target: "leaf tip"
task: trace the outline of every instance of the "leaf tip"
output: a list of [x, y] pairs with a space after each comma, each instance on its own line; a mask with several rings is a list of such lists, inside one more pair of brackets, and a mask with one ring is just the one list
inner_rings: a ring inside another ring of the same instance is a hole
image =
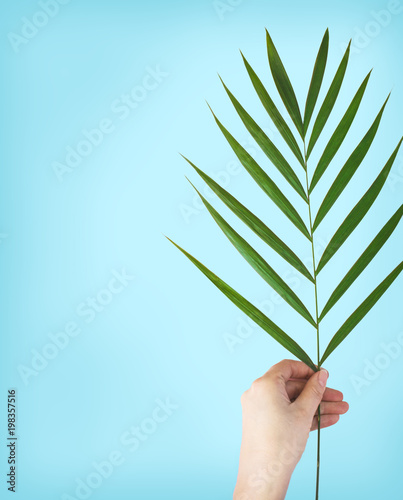
[[202, 195], [201, 194], [194, 185], [185, 174], [185, 177], [190, 184], [195, 190], [198, 194], [202, 200], [204, 200]]
[[194, 168], [195, 168], [195, 165], [186, 157], [180, 153], [179, 153], [185, 161], [189, 164]]
[[266, 40], [268, 45], [272, 46], [274, 45], [271, 37], [267, 29], [268, 28], [265, 28], [266, 36]]
[[226, 91], [227, 89], [227, 87], [224, 82], [222, 78], [219, 73], [217, 73], [220, 80], [225, 89]]
[[205, 101], [206, 103], [214, 117], [215, 119], [216, 117], [210, 105], [206, 99]]

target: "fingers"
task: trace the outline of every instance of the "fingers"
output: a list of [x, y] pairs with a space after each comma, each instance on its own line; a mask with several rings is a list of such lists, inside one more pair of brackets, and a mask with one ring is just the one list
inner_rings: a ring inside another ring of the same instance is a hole
[[[307, 380], [303, 380], [289, 380], [286, 384], [286, 389], [289, 397], [291, 401], [296, 399], [300, 394], [304, 388], [306, 384]], [[326, 388], [323, 396], [322, 401], [333, 401], [335, 402], [343, 400], [343, 395], [340, 391], [330, 388]]]
[[[344, 401], [339, 401], [341, 402], [321, 402], [320, 404], [320, 408], [321, 416], [326, 415], [330, 415], [335, 414], [339, 415], [344, 414], [348, 411], [349, 407], [348, 403]], [[316, 414], [317, 416], [318, 412], [316, 409], [315, 416]]]
[[[320, 421], [320, 425], [321, 429], [328, 427], [333, 425], [339, 421], [340, 415], [345, 413], [348, 411], [349, 407], [348, 403], [344, 401], [339, 402], [322, 402], [320, 405], [321, 414]], [[311, 430], [318, 430], [318, 412], [316, 411], [315, 415], [312, 422]]]
[[297, 379], [309, 379], [313, 375], [314, 371], [302, 362], [294, 360], [284, 360], [272, 366], [264, 376], [265, 377], [278, 377], [282, 379], [286, 382], [292, 378]]
[[293, 404], [295, 408], [308, 418], [311, 419], [320, 403], [323, 397], [328, 376], [328, 372], [322, 368], [320, 371], [313, 374], [307, 382], [301, 393]]
[[[321, 415], [320, 424], [320, 428], [322, 429], [333, 425], [338, 422], [338, 421], [340, 417], [341, 416], [332, 414], [333, 415]], [[319, 417], [315, 416], [312, 423], [311, 430], [311, 431], [319, 429], [318, 428], [318, 418]]]

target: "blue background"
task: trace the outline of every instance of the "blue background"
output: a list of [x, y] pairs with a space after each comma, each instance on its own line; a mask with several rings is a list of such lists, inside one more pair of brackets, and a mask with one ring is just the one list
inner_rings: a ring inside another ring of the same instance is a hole
[[[243, 315], [162, 236], [169, 235], [257, 305], [264, 303], [265, 312], [315, 357], [315, 331], [275, 295], [234, 250], [195, 197], [184, 173], [201, 189], [204, 184], [177, 153], [181, 152], [222, 182], [304, 258], [311, 257], [308, 244], [242, 170], [211, 117], [205, 98], [228, 128], [266, 168], [298, 208], [304, 207], [248, 136], [217, 79], [218, 71], [235, 95], [287, 155], [286, 148], [254, 94], [239, 54], [240, 47], [282, 109], [268, 70], [264, 29], [269, 29], [293, 83], [300, 103], [304, 103], [316, 54], [326, 26], [330, 29], [329, 60], [319, 103], [323, 98], [349, 39], [353, 36], [353, 52], [338, 103], [311, 158], [313, 165], [363, 78], [374, 67], [362, 107], [341, 149], [313, 194], [315, 210], [349, 154], [370, 126], [390, 89], [394, 89], [372, 149], [349, 185], [318, 230], [318, 253], [382, 168], [402, 135], [403, 83], [403, 4], [381, 0], [330, 3], [289, 0], [281, 3], [260, 0], [140, 2], [126, 0], [66, 2], [47, 20], [39, 1], [23, 0], [2, 6], [0, 47], [3, 72], [0, 97], [2, 110], [0, 211], [2, 297], [0, 314], [3, 345], [1, 358], [2, 498], [6, 496], [6, 395], [11, 386], [18, 390], [18, 499], [76, 499], [77, 478], [85, 482], [95, 470], [94, 466], [121, 452], [121, 462], [100, 482], [81, 496], [94, 499], [231, 498], [236, 478], [241, 431], [240, 396], [252, 381], [289, 354], [255, 326], [245, 326]], [[400, 278], [325, 364], [330, 372], [329, 385], [342, 390], [351, 408], [336, 426], [322, 432], [321, 498], [398, 498], [402, 463], [401, 399], [402, 353], [385, 358], [381, 344], [395, 342], [402, 329], [402, 282]], [[386, 186], [362, 223], [320, 275], [319, 294], [321, 308], [337, 283], [401, 203], [403, 190], [403, 158], [400, 152]], [[321, 351], [344, 320], [401, 260], [402, 230], [400, 225], [383, 249], [323, 322]], [[313, 433], [289, 488], [288, 499], [314, 498], [316, 437]], [[86, 131], [97, 129], [105, 119], [110, 130], [75, 167], [57, 176], [54, 162], [65, 164], [69, 146], [76, 150]], [[287, 264], [242, 227], [221, 203], [210, 200], [256, 247], [284, 277], [289, 270]], [[313, 288], [295, 273], [287, 275], [291, 285], [313, 312]], [[120, 438], [132, 428], [143, 425], [149, 432], [133, 452]], [[75, 322], [76, 337], [59, 336], [67, 345], [62, 349], [49, 348], [50, 337]], [[175, 406], [160, 424], [150, 421], [158, 400], [168, 400]], [[21, 42], [24, 18], [44, 25]], [[50, 357], [36, 372], [23, 372], [44, 349]], [[115, 271], [131, 276], [125, 285], [107, 292]], [[133, 88], [139, 98], [135, 108], [116, 109]], [[90, 313], [82, 303], [97, 295], [106, 304]], [[376, 21], [373, 13], [392, 7], [400, 11]], [[383, 364], [382, 368], [368, 376], [368, 363]], [[159, 70], [160, 77], [143, 79]], [[357, 388], [357, 376], [367, 383]]]

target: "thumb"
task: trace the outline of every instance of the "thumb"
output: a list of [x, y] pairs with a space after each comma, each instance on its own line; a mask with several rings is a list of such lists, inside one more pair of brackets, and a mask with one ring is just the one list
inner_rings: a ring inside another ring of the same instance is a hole
[[312, 375], [306, 384], [303, 390], [295, 402], [296, 402], [298, 407], [302, 409], [309, 415], [313, 417], [321, 401], [326, 388], [326, 385], [329, 374], [323, 367], [319, 371]]

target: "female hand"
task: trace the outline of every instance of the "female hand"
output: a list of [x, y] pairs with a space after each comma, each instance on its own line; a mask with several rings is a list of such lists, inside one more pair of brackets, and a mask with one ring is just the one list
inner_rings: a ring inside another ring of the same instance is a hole
[[241, 398], [243, 417], [242, 439], [239, 470], [234, 496], [235, 500], [284, 500], [292, 473], [305, 448], [310, 431], [318, 429], [318, 407], [320, 403], [320, 429], [336, 424], [339, 419], [339, 415], [347, 412], [349, 406], [343, 399], [343, 393], [326, 387], [328, 372], [322, 369], [317, 373], [300, 361], [284, 360], [269, 369], [265, 375], [253, 382], [251, 388], [244, 393]]

